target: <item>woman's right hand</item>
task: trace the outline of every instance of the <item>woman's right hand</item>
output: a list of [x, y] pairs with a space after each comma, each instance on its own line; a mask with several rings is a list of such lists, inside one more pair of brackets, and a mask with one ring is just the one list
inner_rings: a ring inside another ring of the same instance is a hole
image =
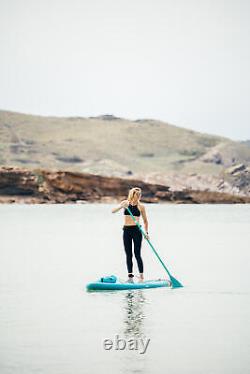
[[129, 204], [128, 200], [123, 200], [125, 201], [122, 201], [120, 205], [122, 209], [123, 208], [127, 208], [129, 205]]

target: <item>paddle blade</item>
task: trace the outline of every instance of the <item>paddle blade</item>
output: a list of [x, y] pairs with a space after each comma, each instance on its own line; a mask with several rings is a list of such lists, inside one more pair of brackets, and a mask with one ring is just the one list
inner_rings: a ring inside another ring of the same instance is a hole
[[172, 284], [172, 288], [179, 288], [184, 286], [176, 279], [172, 276], [170, 278]]

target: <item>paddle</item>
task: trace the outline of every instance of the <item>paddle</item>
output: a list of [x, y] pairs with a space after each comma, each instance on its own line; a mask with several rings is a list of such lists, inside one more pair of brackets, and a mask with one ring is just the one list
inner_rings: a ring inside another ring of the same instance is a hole
[[144, 237], [148, 242], [154, 253], [166, 271], [170, 279], [172, 286], [172, 288], [176, 288], [183, 287], [183, 285], [176, 279], [172, 276], [167, 268], [160, 257], [155, 249], [149, 239], [146, 238], [146, 235], [138, 222], [134, 217], [132, 213], [128, 207], [125, 209], [127, 209], [130, 215], [136, 224], [138, 226]]

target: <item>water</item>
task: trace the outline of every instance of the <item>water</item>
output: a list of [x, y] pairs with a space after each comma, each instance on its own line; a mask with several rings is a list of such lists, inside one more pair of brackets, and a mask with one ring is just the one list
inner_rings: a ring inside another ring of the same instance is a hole
[[[146, 205], [152, 242], [175, 277], [186, 286], [177, 290], [164, 289], [95, 293], [86, 293], [85, 284], [103, 275], [116, 274], [122, 278], [126, 278], [125, 261], [122, 243], [122, 231], [123, 217], [121, 213], [111, 214], [112, 205], [88, 205], [43, 205], [39, 206], [5, 205], [0, 206], [1, 241], [0, 252], [0, 374], [82, 374], [113, 373], [228, 374], [248, 374], [250, 370], [250, 247], [250, 207], [246, 205], [221, 206], [209, 205]], [[103, 339], [115, 339], [116, 335], [124, 339], [150, 339], [146, 353], [141, 354], [139, 350], [104, 350]], [[164, 277], [164, 271], [152, 253], [147, 242], [143, 242], [143, 258], [148, 279]]]

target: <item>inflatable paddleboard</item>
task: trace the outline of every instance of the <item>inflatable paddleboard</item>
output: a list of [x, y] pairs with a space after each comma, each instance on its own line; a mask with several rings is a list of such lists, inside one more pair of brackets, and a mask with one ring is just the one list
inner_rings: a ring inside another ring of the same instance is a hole
[[150, 280], [142, 282], [133, 282], [135, 283], [118, 281], [112, 282], [108, 282], [99, 280], [99, 281], [94, 282], [87, 284], [86, 288], [90, 291], [107, 290], [122, 290], [143, 289], [153, 288], [166, 287], [171, 287], [171, 282], [167, 280]]

